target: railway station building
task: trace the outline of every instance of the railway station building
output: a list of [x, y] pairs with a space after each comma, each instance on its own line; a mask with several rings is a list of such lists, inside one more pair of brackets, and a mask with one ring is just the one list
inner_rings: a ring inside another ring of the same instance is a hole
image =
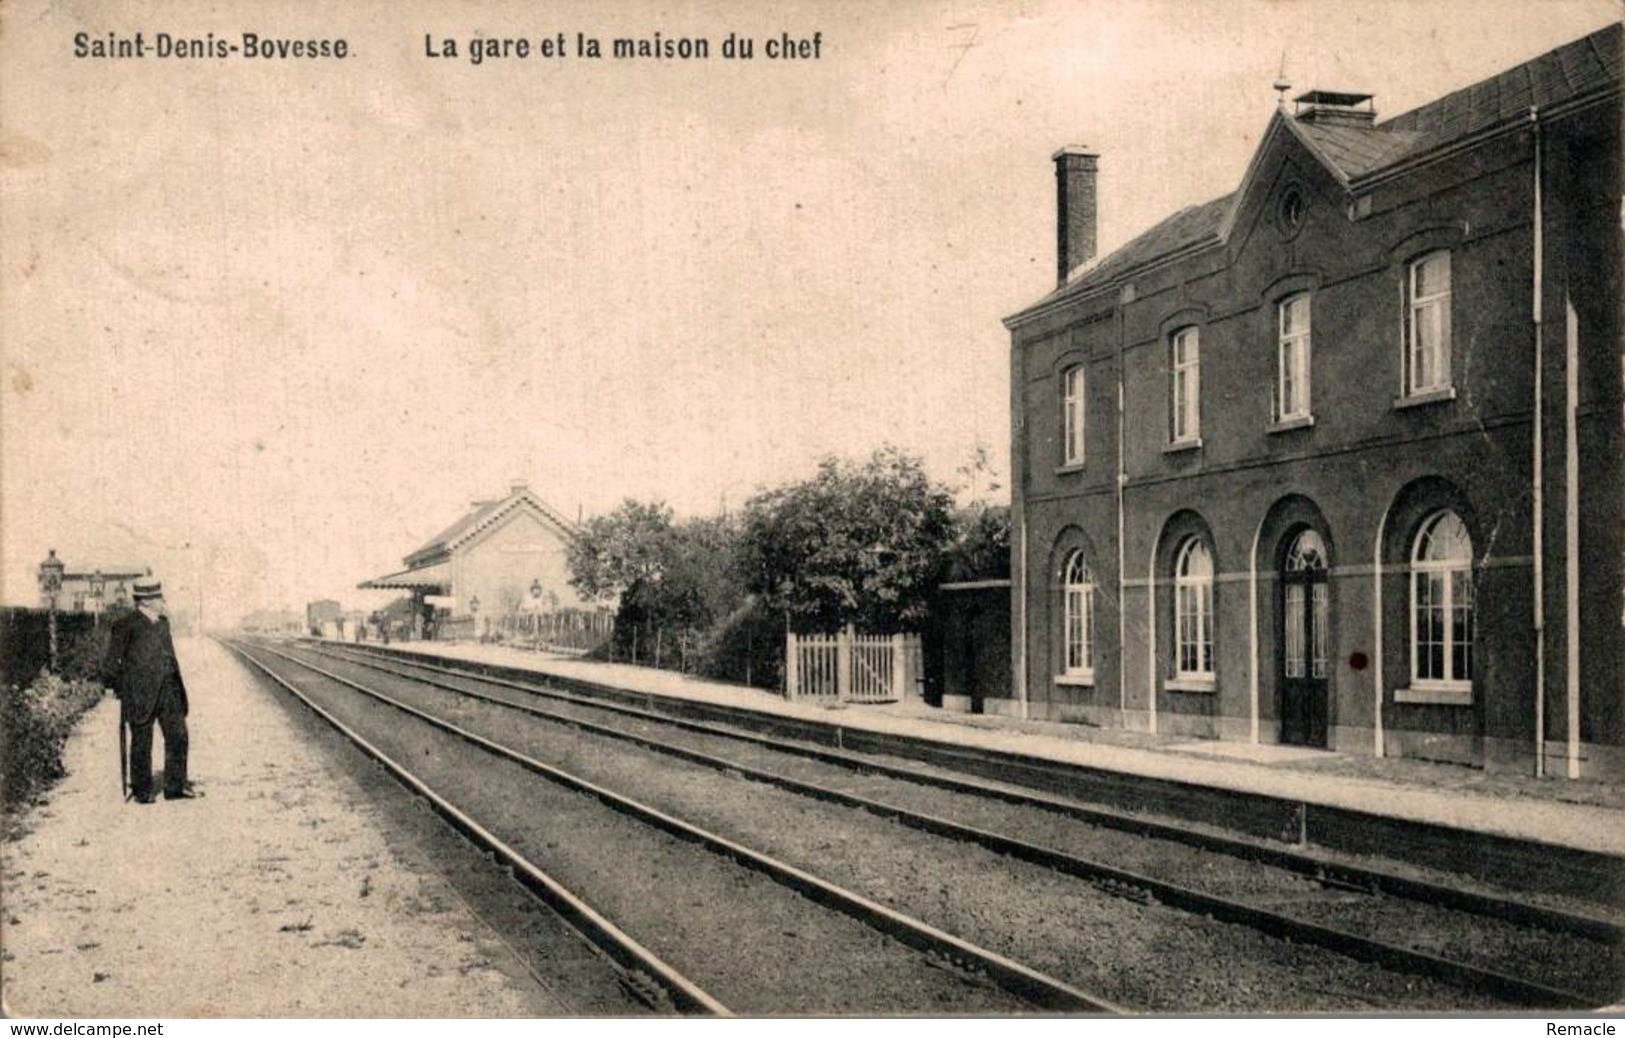
[[504, 498], [472, 502], [471, 509], [403, 559], [404, 569], [359, 583], [358, 588], [399, 590], [411, 593], [420, 616], [440, 611], [452, 628], [471, 635], [487, 630], [497, 619], [519, 613], [594, 608], [569, 585], [568, 546], [575, 535], [574, 525], [521, 482], [515, 482]]
[[1011, 335], [1013, 464], [1012, 695], [984, 709], [1197, 738], [1302, 745], [1557, 775], [1625, 775], [1625, 430], [1621, 328], [1621, 28], [1615, 25], [1405, 113], [1382, 119], [1371, 94], [1309, 90], [1273, 114], [1234, 193], [1180, 210], [1104, 257], [1094, 257], [1099, 155], [1078, 146], [1056, 151], [1059, 261], [1054, 291], [1005, 320]]

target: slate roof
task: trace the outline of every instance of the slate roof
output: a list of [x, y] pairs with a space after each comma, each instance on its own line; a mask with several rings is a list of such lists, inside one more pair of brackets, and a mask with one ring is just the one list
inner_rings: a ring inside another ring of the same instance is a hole
[[[1300, 122], [1283, 113], [1276, 117], [1311, 148], [1345, 184], [1516, 119], [1527, 118], [1531, 103], [1547, 109], [1620, 84], [1622, 27], [1617, 22], [1506, 71], [1370, 127]], [[1128, 272], [1188, 248], [1218, 240], [1239, 191], [1178, 211], [1098, 261], [1074, 280], [1058, 288], [1028, 309], [1105, 286]]]
[[501, 500], [476, 502], [471, 510], [403, 559], [404, 563], [413, 570], [438, 562], [447, 557], [461, 543], [482, 529], [527, 502], [568, 535], [574, 531], [573, 525], [549, 505], [527, 488], [520, 487]]
[[493, 514], [507, 499], [495, 501], [478, 502], [472, 510], [454, 522], [406, 557], [407, 561], [444, 553], [467, 532], [476, 527]]
[[1320, 125], [1295, 121], [1290, 122], [1301, 137], [1305, 137], [1346, 183], [1393, 164], [1412, 152], [1422, 150], [1427, 135], [1417, 131], [1386, 130], [1339, 125]]
[[1531, 105], [1548, 108], [1620, 82], [1622, 27], [1617, 23], [1537, 57], [1521, 65], [1378, 124], [1377, 130], [1418, 131], [1430, 137], [1425, 146], [1435, 146], [1465, 137], [1511, 119], [1525, 117]]
[[1202, 204], [1181, 209], [1104, 258], [1077, 283], [1066, 287], [1066, 291], [1076, 290], [1111, 281], [1118, 273], [1142, 266], [1210, 238], [1217, 239], [1220, 228], [1234, 198], [1232, 193]]

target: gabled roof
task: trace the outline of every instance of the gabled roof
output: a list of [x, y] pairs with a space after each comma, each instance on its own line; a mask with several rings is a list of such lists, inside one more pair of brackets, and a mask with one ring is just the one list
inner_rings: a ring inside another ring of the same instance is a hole
[[448, 556], [459, 546], [518, 510], [528, 508], [533, 509], [567, 536], [574, 536], [574, 526], [549, 505], [524, 486], [516, 486], [508, 497], [495, 501], [477, 502], [472, 509], [402, 560], [411, 569], [438, 561]]
[[1426, 135], [1415, 131], [1391, 131], [1343, 125], [1322, 125], [1290, 119], [1286, 122], [1311, 148], [1345, 185], [1371, 173], [1394, 164], [1405, 156], [1421, 147]]
[[410, 564], [413, 559], [427, 557], [448, 552], [451, 545], [469, 530], [482, 524], [505, 501], [485, 501], [475, 503], [473, 510], [465, 514], [410, 554], [403, 560]]
[[1300, 121], [1282, 111], [1274, 115], [1240, 189], [1226, 196], [1182, 209], [1073, 276], [1071, 280], [1005, 321], [1008, 325], [1052, 303], [1105, 288], [1130, 273], [1179, 253], [1224, 241], [1263, 152], [1279, 129], [1285, 126], [1347, 189], [1372, 176], [1516, 120], [1528, 119], [1531, 104], [1545, 110], [1620, 87], [1622, 26], [1615, 23], [1499, 74], [1372, 126]]

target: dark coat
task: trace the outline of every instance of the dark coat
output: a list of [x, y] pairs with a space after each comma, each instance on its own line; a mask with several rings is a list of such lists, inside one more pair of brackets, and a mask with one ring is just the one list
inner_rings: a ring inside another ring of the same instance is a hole
[[121, 701], [124, 720], [132, 724], [150, 724], [163, 701], [166, 687], [173, 689], [170, 707], [184, 717], [188, 711], [186, 692], [176, 657], [167, 618], [151, 621], [137, 609], [114, 621], [103, 669], [103, 682], [112, 688]]

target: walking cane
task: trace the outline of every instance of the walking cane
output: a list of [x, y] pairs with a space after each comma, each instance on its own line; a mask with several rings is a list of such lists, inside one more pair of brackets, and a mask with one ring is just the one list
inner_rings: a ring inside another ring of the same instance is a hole
[[127, 730], [122, 714], [122, 703], [119, 703], [119, 738], [121, 781], [121, 789], [124, 800], [128, 801], [131, 796], [128, 775], [128, 761]]

